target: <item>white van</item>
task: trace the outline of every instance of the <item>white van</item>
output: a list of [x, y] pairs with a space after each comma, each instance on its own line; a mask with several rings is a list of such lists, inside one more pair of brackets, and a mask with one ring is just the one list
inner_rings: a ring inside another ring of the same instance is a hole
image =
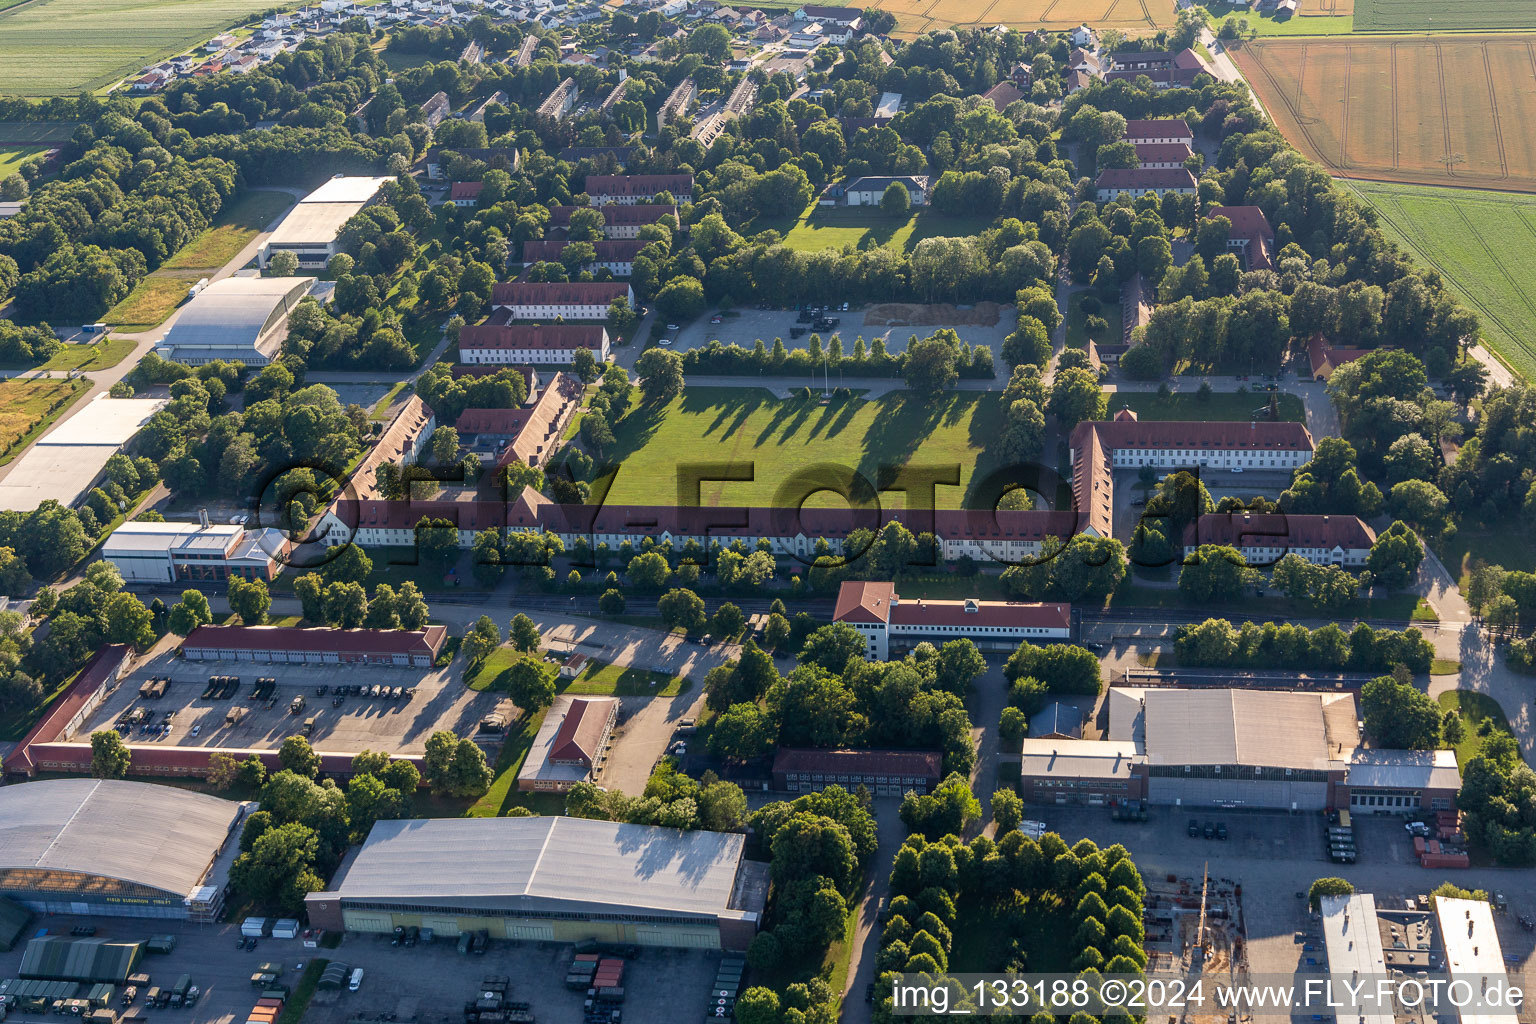
[[364, 975], [364, 968], [358, 967], [353, 970], [350, 976], [348, 987], [350, 992], [357, 992], [360, 988]]

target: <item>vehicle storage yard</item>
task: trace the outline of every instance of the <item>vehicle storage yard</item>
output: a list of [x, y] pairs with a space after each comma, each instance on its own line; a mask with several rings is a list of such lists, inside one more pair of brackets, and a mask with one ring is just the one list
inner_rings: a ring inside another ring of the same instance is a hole
[[[564, 983], [573, 948], [567, 944], [491, 941], [484, 955], [460, 954], [452, 938], [409, 947], [391, 946], [389, 936], [346, 935], [336, 949], [306, 948], [302, 939], [261, 938], [253, 949], [242, 949], [239, 921], [214, 926], [181, 922], [39, 916], [28, 930], [29, 938], [43, 929], [58, 935], [84, 923], [97, 924], [96, 936], [141, 942], [152, 933], [176, 935], [176, 948], [169, 954], [143, 956], [137, 969], [149, 975], [153, 986], [165, 986], [186, 973], [201, 992], [193, 1008], [155, 1010], [153, 1018], [197, 1024], [226, 1024], [245, 1020], [260, 993], [251, 986], [251, 975], [262, 964], [281, 964], [280, 984], [295, 989], [306, 965], [318, 957], [364, 971], [358, 991], [318, 989], [303, 1017], [307, 1024], [341, 1024], [360, 1018], [402, 1022], [458, 1021], [461, 1008], [481, 997], [481, 982], [491, 974], [508, 979], [507, 1002], [527, 1002], [533, 1019], [541, 1024], [582, 1024], [584, 992], [570, 990]], [[637, 1021], [702, 1020], [721, 953], [646, 947], [625, 961], [623, 1017]], [[25, 943], [8, 953], [0, 953], [0, 978], [16, 977]], [[41, 1023], [54, 1017], [11, 1013], [6, 1019]], [[112, 1009], [120, 1009], [121, 990], [113, 996]]]
[[[310, 740], [317, 749], [356, 751], [371, 749], [397, 753], [421, 753], [432, 732], [445, 729], [467, 737], [473, 735], [481, 719], [498, 709], [515, 716], [511, 702], [495, 694], [470, 691], [447, 669], [428, 671], [407, 668], [212, 662], [190, 663], [167, 656], [154, 660], [125, 678], [94, 713], [82, 733], [122, 723], [130, 728], [126, 738], [134, 744], [243, 748], [278, 748], [288, 736], [304, 733], [307, 720], [314, 719]], [[202, 696], [214, 676], [235, 675], [240, 680], [231, 697]], [[157, 677], [171, 680], [162, 698], [141, 699], [140, 685]], [[258, 679], [273, 678], [276, 683], [262, 699], [252, 699]], [[371, 696], [373, 685], [402, 690], [399, 697]], [[143, 722], [127, 724], [139, 707], [147, 713]], [[352, 688], [367, 686], [371, 694], [352, 694]], [[169, 733], [156, 734], [152, 728], [169, 724]], [[299, 710], [291, 710], [297, 697], [304, 698]]]

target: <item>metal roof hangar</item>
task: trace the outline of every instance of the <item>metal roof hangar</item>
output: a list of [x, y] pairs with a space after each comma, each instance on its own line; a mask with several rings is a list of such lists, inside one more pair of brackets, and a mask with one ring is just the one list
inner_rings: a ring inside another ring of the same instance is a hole
[[243, 804], [169, 787], [124, 781], [70, 779], [34, 782], [0, 788], [0, 893], [41, 913], [213, 920], [222, 909], [227, 858], [221, 858], [243, 813]]
[[[743, 861], [743, 835], [671, 829], [567, 817], [404, 820], [380, 821], [332, 891], [311, 894], [305, 901], [311, 924], [318, 927], [380, 933], [402, 926], [432, 927], [439, 936], [484, 929], [497, 938], [568, 942], [588, 939], [655, 946], [745, 949], [757, 930], [767, 890], [766, 865]], [[456, 870], [442, 871], [446, 850]]]

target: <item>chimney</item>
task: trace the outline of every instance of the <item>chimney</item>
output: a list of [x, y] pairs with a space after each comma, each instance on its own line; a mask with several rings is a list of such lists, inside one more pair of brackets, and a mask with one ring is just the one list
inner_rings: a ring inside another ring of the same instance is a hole
[[199, 508], [199, 521], [201, 529], [207, 529], [211, 526], [209, 515], [206, 508]]

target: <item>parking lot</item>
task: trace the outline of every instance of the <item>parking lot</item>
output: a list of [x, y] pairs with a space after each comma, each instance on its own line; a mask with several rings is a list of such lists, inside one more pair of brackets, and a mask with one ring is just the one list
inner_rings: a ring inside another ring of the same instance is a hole
[[[422, 753], [432, 732], [445, 729], [464, 736], [473, 735], [481, 718], [499, 708], [510, 713], [511, 702], [495, 694], [472, 692], [448, 671], [368, 666], [320, 666], [225, 662], [189, 662], [164, 654], [124, 679], [90, 718], [82, 733], [109, 727], [142, 705], [155, 723], [163, 723], [166, 713], [174, 713], [169, 734], [162, 736], [144, 734], [134, 725], [128, 737], [131, 742], [169, 745], [266, 749], [279, 747], [286, 738], [302, 731], [307, 718], [316, 720], [310, 741], [319, 749], [350, 751], [369, 749], [398, 753]], [[416, 689], [413, 696], [396, 699], [335, 695], [337, 686], [376, 685]], [[231, 699], [201, 698], [211, 676], [237, 675], [240, 685]], [[140, 699], [140, 683], [163, 675], [171, 680], [164, 698]], [[257, 678], [274, 677], [277, 686], [266, 700], [251, 700]], [[291, 714], [289, 706], [298, 695], [304, 698], [303, 709]], [[237, 708], [245, 712], [233, 725], [227, 718]]]
[[[179, 940], [173, 953], [144, 957], [139, 968], [157, 985], [168, 985], [185, 972], [201, 990], [197, 1005], [189, 1009], [162, 1009], [147, 1015], [158, 1024], [229, 1024], [244, 1021], [257, 996], [249, 981], [258, 964], [271, 962], [283, 964], [282, 984], [296, 985], [302, 965], [318, 956], [365, 969], [360, 991], [317, 991], [304, 1018], [306, 1024], [345, 1024], [349, 1018], [393, 1013], [395, 1021], [425, 1024], [462, 1019], [459, 1008], [476, 997], [480, 980], [489, 973], [507, 976], [511, 982], [509, 1000], [529, 1002], [539, 1024], [581, 1024], [583, 994], [565, 989], [563, 981], [572, 952], [570, 945], [492, 941], [486, 955], [460, 955], [452, 938], [410, 948], [392, 947], [387, 936], [345, 935], [336, 949], [306, 949], [300, 940], [260, 939], [254, 951], [238, 950], [239, 924], [195, 925], [184, 922], [55, 916], [36, 918], [27, 935], [32, 938], [43, 928], [56, 935], [85, 922], [98, 926], [97, 936], [138, 942], [153, 934], [175, 934]], [[624, 1018], [638, 1022], [702, 1019], [720, 953], [643, 947], [625, 971]], [[9, 953], [0, 953], [0, 978], [15, 977], [25, 944]], [[55, 1018], [12, 1014], [6, 1020], [41, 1023]]]

